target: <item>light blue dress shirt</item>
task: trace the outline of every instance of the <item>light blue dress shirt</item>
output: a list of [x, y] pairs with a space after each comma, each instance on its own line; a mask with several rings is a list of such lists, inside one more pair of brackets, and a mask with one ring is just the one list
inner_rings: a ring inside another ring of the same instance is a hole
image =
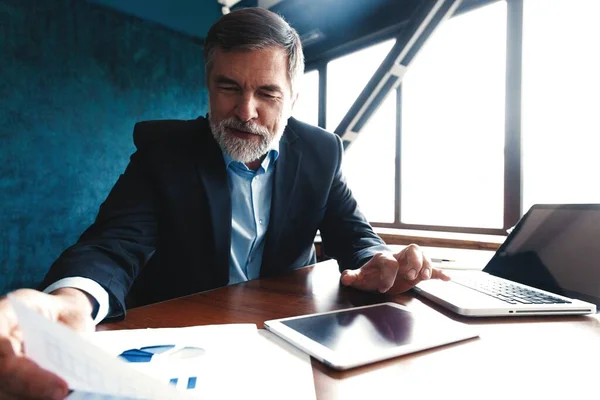
[[279, 155], [278, 147], [269, 151], [257, 171], [250, 170], [244, 163], [232, 160], [225, 152], [223, 154], [226, 166], [231, 197], [232, 209], [230, 258], [229, 263], [229, 285], [257, 278], [259, 277], [265, 241], [265, 236], [269, 222], [270, 215], [275, 163]]

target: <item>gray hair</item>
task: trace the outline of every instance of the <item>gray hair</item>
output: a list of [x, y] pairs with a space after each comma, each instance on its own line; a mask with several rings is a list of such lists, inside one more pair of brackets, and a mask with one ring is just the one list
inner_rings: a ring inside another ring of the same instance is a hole
[[248, 51], [264, 49], [270, 47], [280, 47], [286, 52], [288, 64], [288, 77], [293, 93], [295, 93], [295, 85], [304, 72], [304, 58], [301, 41], [297, 32], [279, 15], [266, 9], [258, 7], [251, 7], [233, 11], [221, 17], [210, 29], [207, 35], [204, 46], [205, 71], [207, 79], [211, 70], [216, 50], [220, 49], [224, 51]]

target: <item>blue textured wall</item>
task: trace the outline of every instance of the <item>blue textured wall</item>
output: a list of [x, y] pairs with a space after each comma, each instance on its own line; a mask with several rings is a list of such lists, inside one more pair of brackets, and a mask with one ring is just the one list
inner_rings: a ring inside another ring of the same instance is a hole
[[[60, 252], [73, 243], [94, 218], [99, 206], [126, 165], [133, 148], [131, 133], [134, 123], [139, 120], [165, 118], [192, 118], [205, 113], [207, 108], [201, 47], [179, 34], [162, 27], [79, 0], [0, 0], [0, 294], [19, 287], [33, 287], [41, 281], [47, 269]], [[220, 10], [210, 2], [210, 9], [216, 21]]]

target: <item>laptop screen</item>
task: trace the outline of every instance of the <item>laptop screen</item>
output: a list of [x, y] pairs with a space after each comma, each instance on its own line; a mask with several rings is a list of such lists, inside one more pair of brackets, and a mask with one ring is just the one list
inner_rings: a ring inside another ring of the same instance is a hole
[[600, 204], [586, 204], [584, 205], [534, 205], [519, 222], [484, 270], [490, 274], [561, 295], [594, 303], [600, 306]]

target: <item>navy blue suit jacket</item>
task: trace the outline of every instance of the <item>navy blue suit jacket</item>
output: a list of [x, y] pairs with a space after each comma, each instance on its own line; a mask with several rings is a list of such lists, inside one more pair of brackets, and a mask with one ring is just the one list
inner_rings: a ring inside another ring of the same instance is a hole
[[[85, 231], [76, 244], [65, 251], [48, 271], [44, 285], [68, 276], [81, 276], [95, 280], [108, 291], [111, 301], [111, 316], [123, 316], [126, 308], [208, 290], [228, 284], [231, 226], [231, 203], [226, 171], [221, 149], [212, 136], [207, 120], [202, 117], [189, 121], [170, 120], [141, 122], [135, 125], [134, 142], [137, 148], [127, 167], [100, 208], [94, 224]], [[289, 271], [315, 262], [313, 241], [317, 230], [321, 232], [324, 248], [328, 255], [338, 260], [341, 269], [357, 269], [384, 245], [360, 212], [340, 170], [343, 149], [339, 136], [290, 118], [280, 142], [280, 155], [276, 165], [270, 218], [260, 275], [264, 277]]]

